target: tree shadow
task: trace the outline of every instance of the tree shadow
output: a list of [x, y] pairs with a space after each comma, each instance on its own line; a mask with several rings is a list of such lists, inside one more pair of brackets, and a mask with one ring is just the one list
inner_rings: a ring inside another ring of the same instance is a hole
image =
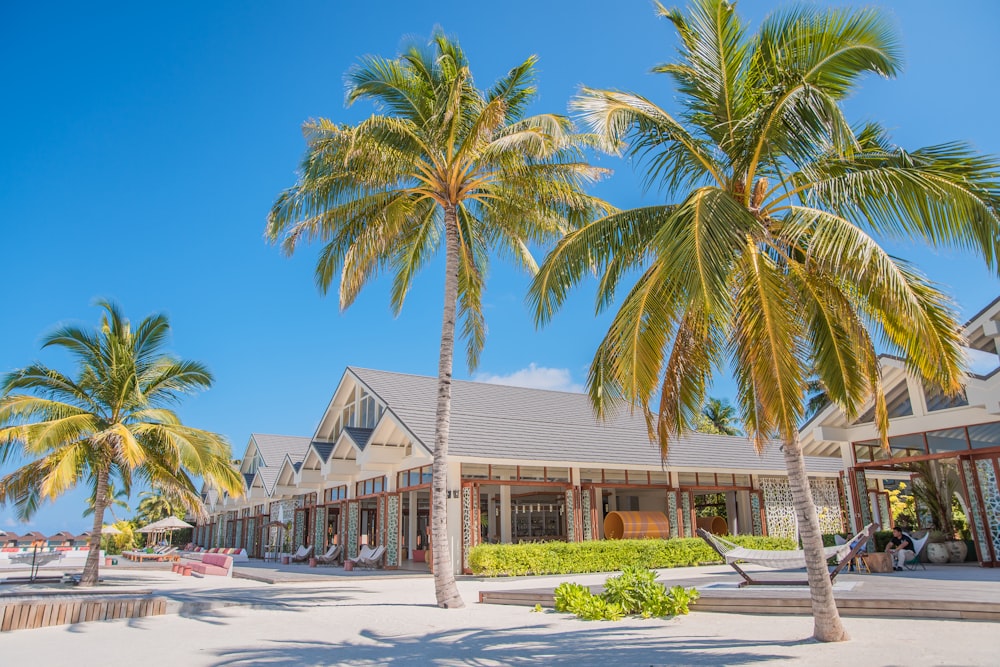
[[775, 652], [775, 647], [788, 647], [811, 643], [815, 640], [778, 641], [674, 636], [664, 633], [662, 624], [645, 628], [625, 627], [612, 629], [606, 624], [588, 625], [577, 630], [547, 627], [504, 629], [459, 628], [418, 635], [397, 636], [374, 629], [363, 630], [355, 641], [344, 642], [280, 640], [267, 647], [217, 649], [218, 660], [212, 664], [218, 667], [242, 665], [443, 665], [447, 664], [480, 665], [666, 665], [714, 666], [719, 665], [752, 665], [774, 660], [787, 660], [792, 656]]

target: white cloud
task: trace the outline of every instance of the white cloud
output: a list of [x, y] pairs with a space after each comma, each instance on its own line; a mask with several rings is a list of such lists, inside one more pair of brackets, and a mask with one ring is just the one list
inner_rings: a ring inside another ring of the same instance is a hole
[[487, 373], [477, 373], [473, 379], [478, 382], [549, 390], [582, 393], [585, 387], [574, 382], [569, 369], [539, 367], [535, 363], [531, 363], [527, 368], [521, 369], [506, 375], [495, 375]]

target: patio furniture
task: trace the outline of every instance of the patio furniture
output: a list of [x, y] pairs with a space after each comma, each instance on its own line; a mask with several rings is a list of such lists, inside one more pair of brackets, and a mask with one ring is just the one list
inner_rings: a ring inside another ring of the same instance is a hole
[[[696, 533], [709, 544], [744, 580], [738, 586], [755, 585], [808, 585], [807, 580], [756, 580], [737, 565], [738, 560], [777, 569], [792, 568], [802, 568], [806, 566], [805, 554], [803, 550], [763, 550], [746, 548], [714, 535], [702, 529], [698, 529]], [[869, 524], [863, 531], [852, 537], [848, 544], [824, 548], [824, 554], [828, 559], [836, 557], [839, 561], [829, 575], [832, 583], [844, 567], [859, 554], [874, 532], [874, 524]]]
[[[866, 561], [858, 554], [850, 563], [850, 568], [859, 573], [865, 572], [870, 574], [871, 572], [868, 568]], [[849, 540], [839, 535], [834, 535], [835, 546], [850, 545]]]
[[911, 571], [915, 571], [918, 565], [926, 571], [926, 567], [920, 559], [920, 553], [928, 541], [930, 536], [930, 530], [921, 538], [917, 539], [913, 538], [910, 534], [904, 533], [904, 535], [910, 542], [913, 546], [914, 556], [904, 562], [904, 569]]
[[325, 553], [316, 557], [317, 564], [331, 565], [336, 563], [340, 558], [342, 554], [342, 549], [340, 545], [332, 545]]
[[344, 558], [344, 568], [348, 571], [352, 570], [354, 566], [359, 565], [360, 561], [364, 559], [370, 559], [373, 554], [376, 551], [367, 545], [362, 545], [358, 555], [353, 558]]
[[311, 545], [307, 547], [303, 545], [298, 548], [296, 553], [290, 559], [292, 563], [305, 562], [309, 559], [313, 552], [313, 546]]
[[381, 566], [381, 560], [385, 553], [385, 545], [380, 545], [371, 550], [367, 556], [359, 554], [358, 558], [354, 560], [354, 566], [368, 568], [377, 568]]

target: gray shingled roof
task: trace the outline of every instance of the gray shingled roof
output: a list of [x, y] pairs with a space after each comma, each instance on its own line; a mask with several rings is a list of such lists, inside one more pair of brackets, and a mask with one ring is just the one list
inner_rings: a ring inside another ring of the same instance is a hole
[[[658, 466], [661, 462], [659, 450], [649, 442], [644, 418], [640, 415], [622, 414], [607, 422], [596, 422], [587, 395], [455, 380], [453, 385], [449, 455], [494, 459], [561, 461], [598, 464], [612, 462], [624, 465]], [[350, 367], [350, 371], [369, 387], [429, 450], [433, 450], [437, 378]], [[784, 471], [784, 460], [775, 442], [759, 457], [746, 438], [692, 433], [672, 445], [667, 465], [672, 468], [726, 468], [753, 471]], [[843, 466], [839, 459], [807, 457], [807, 469], [816, 472], [837, 472]]]
[[360, 427], [344, 427], [344, 432], [355, 442], [359, 449], [363, 450], [368, 441], [373, 429]]
[[321, 442], [317, 441], [313, 441], [310, 446], [315, 450], [317, 454], [324, 463], [327, 462], [334, 449], [334, 443]]
[[303, 460], [310, 442], [310, 438], [304, 437], [253, 433], [252, 437], [263, 460], [266, 467], [278, 467], [282, 464], [286, 454], [291, 458], [292, 462], [299, 462]]

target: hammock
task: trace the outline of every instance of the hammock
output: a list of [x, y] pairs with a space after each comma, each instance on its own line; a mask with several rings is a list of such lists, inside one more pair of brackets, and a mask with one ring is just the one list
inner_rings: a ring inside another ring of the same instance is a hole
[[[741, 585], [752, 584], [798, 584], [807, 582], [788, 582], [756, 581], [735, 564], [741, 561], [776, 569], [802, 568], [806, 566], [805, 552], [801, 550], [767, 550], [746, 548], [698, 528], [698, 534], [732, 567], [747, 581]], [[862, 550], [874, 531], [874, 524], [869, 524], [861, 531], [842, 545], [824, 548], [825, 559], [836, 558], [839, 563], [830, 575], [832, 582], [841, 570]]]

